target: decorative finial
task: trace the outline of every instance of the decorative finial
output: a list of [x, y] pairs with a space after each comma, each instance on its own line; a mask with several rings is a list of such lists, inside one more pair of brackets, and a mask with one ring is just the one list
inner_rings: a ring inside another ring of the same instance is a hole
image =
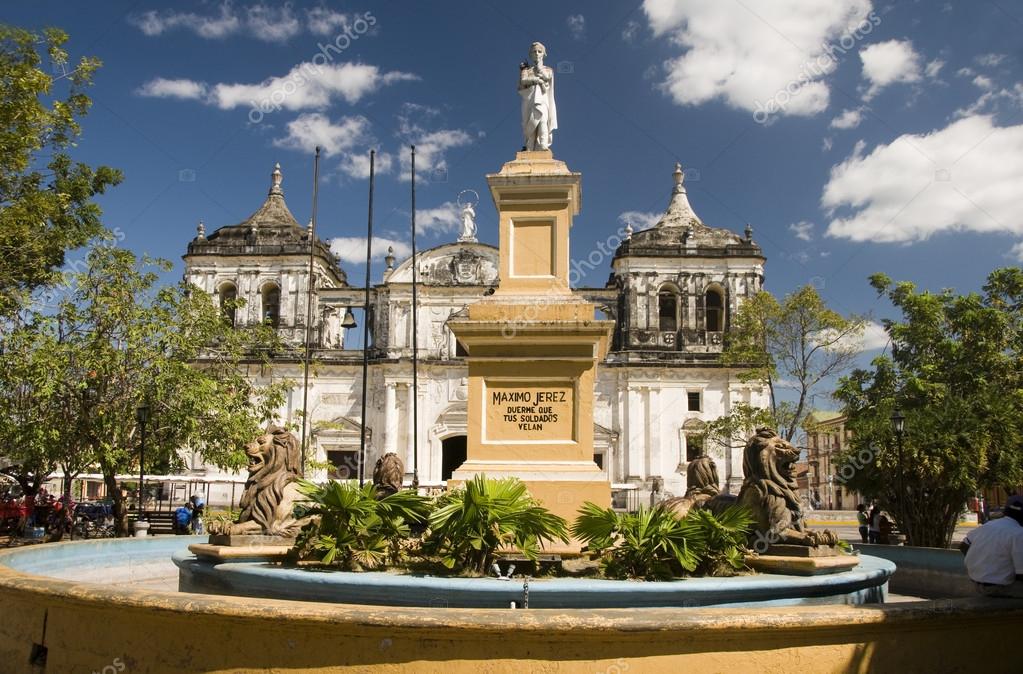
[[275, 164], [274, 170], [272, 173], [272, 186], [269, 192], [271, 194], [275, 194], [284, 195], [281, 187], [282, 179], [282, 174], [279, 162]]
[[202, 220], [200, 220], [197, 227], [197, 239], [201, 240], [205, 240], [205, 228], [204, 224]]
[[684, 173], [680, 162], [676, 162], [674, 173], [674, 183], [675, 181], [674, 193], [678, 193], [683, 191]]
[[625, 240], [631, 240], [632, 236], [634, 230], [632, 226], [631, 221], [628, 221], [625, 230]]
[[385, 258], [386, 266], [387, 264], [386, 271], [393, 271], [395, 259], [393, 246], [388, 246], [388, 253]]
[[745, 238], [747, 242], [752, 242], [752, 237], [753, 229], [751, 225], [747, 223], [744, 230]]

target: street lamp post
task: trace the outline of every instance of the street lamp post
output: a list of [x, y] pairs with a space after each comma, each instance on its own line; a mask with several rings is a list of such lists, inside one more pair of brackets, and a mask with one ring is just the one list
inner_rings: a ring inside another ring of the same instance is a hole
[[143, 501], [144, 501], [144, 461], [146, 430], [146, 425], [149, 419], [150, 413], [150, 406], [143, 404], [136, 408], [136, 419], [140, 428], [140, 474], [138, 492], [138, 509], [137, 522], [140, 523], [144, 521]]
[[903, 440], [905, 428], [905, 417], [900, 409], [896, 408], [891, 416], [891, 421], [897, 440], [897, 448], [898, 452], [897, 456], [899, 483], [898, 489], [899, 493], [898, 497], [899, 513], [899, 528], [905, 533], [907, 532], [905, 518], [904, 497], [905, 499], [904, 478], [903, 451]]

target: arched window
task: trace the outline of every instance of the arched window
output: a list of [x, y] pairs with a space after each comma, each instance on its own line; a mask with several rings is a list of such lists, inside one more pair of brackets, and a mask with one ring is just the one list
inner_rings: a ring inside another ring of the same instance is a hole
[[663, 332], [674, 332], [678, 330], [679, 320], [679, 297], [677, 289], [667, 284], [661, 288], [658, 294], [658, 302], [659, 330]]
[[261, 317], [264, 323], [268, 322], [271, 326], [275, 328], [279, 327], [280, 315], [280, 291], [279, 287], [273, 284], [266, 284], [261, 291], [262, 307]]
[[237, 300], [237, 290], [235, 284], [228, 282], [221, 285], [218, 292], [219, 296], [219, 304], [222, 316], [225, 322], [232, 327], [235, 327], [235, 307], [233, 303]]
[[705, 298], [706, 302], [705, 306], [706, 310], [706, 330], [710, 332], [721, 332], [724, 328], [724, 323], [723, 300], [721, 292], [718, 289], [712, 288], [707, 290]]

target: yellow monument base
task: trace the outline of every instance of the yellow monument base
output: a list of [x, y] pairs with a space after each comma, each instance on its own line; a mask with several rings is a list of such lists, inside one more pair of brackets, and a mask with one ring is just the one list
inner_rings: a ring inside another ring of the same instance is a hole
[[[553, 512], [572, 522], [582, 504], [589, 501], [605, 507], [610, 506], [610, 482], [593, 460], [593, 395], [597, 364], [606, 354], [613, 321], [595, 320], [595, 305], [573, 295], [568, 283], [569, 259], [568, 232], [580, 202], [580, 177], [548, 152], [521, 152], [498, 173], [487, 176], [500, 219], [500, 285], [493, 296], [470, 306], [465, 316], [453, 317], [448, 324], [466, 351], [469, 370], [467, 460], [451, 476], [455, 484], [482, 473], [495, 478], [513, 476], [524, 480], [531, 494]], [[560, 551], [579, 552], [576, 542]]]

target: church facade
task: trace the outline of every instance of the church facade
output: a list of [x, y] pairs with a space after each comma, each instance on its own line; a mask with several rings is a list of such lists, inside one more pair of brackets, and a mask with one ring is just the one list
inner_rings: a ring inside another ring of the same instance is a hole
[[[275, 357], [272, 366], [249, 365], [249, 375], [260, 381], [284, 378], [295, 383], [279, 419], [300, 428], [305, 418], [313, 479], [357, 477], [361, 433], [366, 426], [366, 476], [378, 457], [387, 452], [397, 452], [405, 462], [410, 483], [414, 464], [422, 487], [441, 488], [466, 458], [468, 369], [461, 348], [447, 324], [449, 318], [493, 292], [498, 283], [498, 249], [469, 236], [417, 253], [418, 387], [413, 387], [412, 259], [398, 261], [388, 253], [381, 280], [370, 288], [367, 415], [361, 418], [363, 349], [347, 347], [362, 330], [350, 310], [363, 308], [365, 288], [351, 285], [330, 247], [297, 222], [286, 205], [278, 165], [265, 203], [242, 223], [221, 227], [207, 236], [202, 224], [184, 256], [186, 280], [222, 301], [244, 298], [244, 306], [224, 314], [236, 326], [267, 320], [295, 350]], [[765, 259], [748, 226], [743, 236], [705, 225], [690, 206], [681, 167], [676, 165], [668, 208], [654, 227], [634, 232], [626, 227], [614, 252], [605, 288], [576, 288], [574, 292], [600, 307], [605, 318], [616, 321], [610, 351], [599, 367], [594, 402], [594, 460], [612, 484], [615, 506], [627, 507], [686, 492], [686, 463], [705, 452], [717, 461], [722, 490], [736, 494], [742, 480], [742, 455], [704, 440], [705, 423], [727, 414], [735, 403], [769, 405], [767, 386], [739, 380], [737, 369], [722, 365], [720, 356], [731, 319], [743, 300], [762, 289]], [[303, 390], [302, 343], [308, 333], [313, 351], [308, 391]], [[192, 460], [192, 472], [212, 479], [218, 471]], [[418, 407], [417, 425], [412, 423], [413, 395]], [[308, 400], [308, 415], [302, 415], [304, 398]]]

